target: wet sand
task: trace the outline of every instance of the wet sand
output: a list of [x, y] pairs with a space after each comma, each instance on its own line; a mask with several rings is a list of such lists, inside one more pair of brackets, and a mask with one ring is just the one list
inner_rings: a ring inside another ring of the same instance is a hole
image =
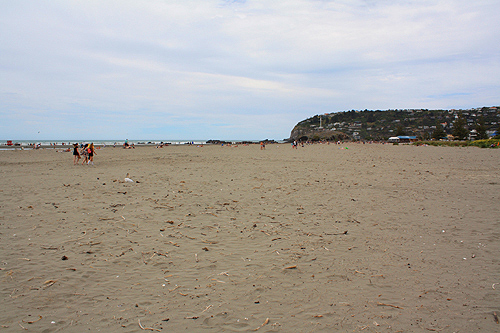
[[[499, 332], [494, 313], [500, 315], [500, 171], [500, 150], [386, 145], [316, 145], [298, 149], [276, 144], [261, 150], [258, 145], [233, 147], [205, 146], [140, 147], [128, 150], [109, 147], [98, 150], [94, 166], [73, 165], [71, 153], [48, 149], [25, 151], [0, 151], [0, 249], [1, 331], [72, 332], [92, 331], [113, 332], [151, 331], [232, 332], [260, 331], [265, 332], [430, 332]], [[127, 172], [134, 183], [124, 182]]]

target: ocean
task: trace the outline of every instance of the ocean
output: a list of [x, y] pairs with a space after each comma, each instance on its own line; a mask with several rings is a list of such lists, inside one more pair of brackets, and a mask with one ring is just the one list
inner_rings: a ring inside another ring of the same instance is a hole
[[[11, 140], [14, 144], [18, 143], [23, 146], [26, 146], [32, 144], [37, 144], [48, 145], [55, 144], [59, 145], [63, 144], [84, 143], [89, 143], [93, 142], [95, 146], [96, 145], [112, 145], [116, 143], [118, 145], [123, 145], [126, 140]], [[165, 143], [178, 144], [193, 143], [205, 143], [209, 140], [195, 140], [191, 141], [187, 140], [128, 140], [128, 144], [158, 144], [162, 142]], [[0, 140], [0, 145], [3, 145], [7, 144], [7, 140]]]
[[[59, 148], [62, 146], [67, 146], [76, 143], [80, 144], [84, 143], [94, 143], [95, 146], [122, 146], [125, 142], [125, 140], [11, 140], [12, 145], [8, 145], [9, 140], [0, 140], [0, 150], [25, 149], [29, 149], [35, 146], [40, 146], [46, 148]], [[196, 145], [206, 144], [208, 140], [135, 140], [128, 140], [129, 144], [138, 146], [145, 145], [157, 145], [162, 143], [166, 144], [177, 145], [191, 144]], [[221, 140], [223, 141], [235, 143], [245, 141], [258, 143], [260, 140]]]

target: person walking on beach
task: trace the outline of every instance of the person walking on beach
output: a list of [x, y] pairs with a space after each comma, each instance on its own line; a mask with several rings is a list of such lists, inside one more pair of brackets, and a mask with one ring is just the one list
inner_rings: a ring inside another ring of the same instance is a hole
[[94, 165], [93, 160], [93, 156], [96, 155], [94, 145], [95, 144], [91, 143], [88, 148], [88, 151], [89, 159], [87, 164], [90, 165]]
[[82, 165], [86, 163], [88, 163], [88, 144], [85, 144], [83, 148], [81, 149], [80, 153], [83, 157]]
[[78, 144], [76, 143], [74, 144], [73, 145], [73, 157], [74, 165], [77, 165], [79, 161], [81, 158], [80, 154], [78, 150]]

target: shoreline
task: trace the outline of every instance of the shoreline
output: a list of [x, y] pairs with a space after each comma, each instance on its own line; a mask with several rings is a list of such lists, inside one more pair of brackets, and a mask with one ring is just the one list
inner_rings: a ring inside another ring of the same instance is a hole
[[[74, 143], [83, 144], [80, 142], [71, 142], [73, 143], [62, 144], [63, 143], [49, 144], [37, 144], [33, 143], [6, 145], [8, 144], [0, 144], [0, 150], [26, 150], [49, 149], [72, 149]], [[185, 141], [163, 142], [154, 142], [144, 143], [142, 142], [138, 143], [131, 141], [132, 142], [130, 146], [136, 147], [154, 147], [162, 145], [163, 147], [172, 146], [187, 146], [210, 145], [217, 146], [221, 143], [208, 143], [205, 141]], [[123, 142], [115, 144], [104, 143], [96, 142], [93, 146], [104, 148], [112, 147], [113, 148], [125, 148]], [[239, 141], [229, 142], [221, 141], [222, 143], [227, 144], [239, 145], [246, 144], [259, 144], [259, 141], [254, 142], [246, 141]], [[92, 141], [85, 141], [85, 143], [89, 143]], [[281, 144], [276, 142], [275, 144]]]
[[[156, 147], [160, 148], [169, 147], [209, 146], [247, 146], [252, 145], [259, 146], [260, 141], [217, 141], [214, 143], [202, 141], [192, 143], [181, 141], [183, 142], [175, 142], [139, 143], [135, 143], [128, 148], [123, 147], [123, 143], [115, 145], [111, 144], [94, 143], [95, 146], [100, 148], [120, 148], [127, 149], [147, 147]], [[23, 145], [15, 145], [9, 146], [5, 144], [0, 144], [0, 150], [27, 150], [50, 149], [73, 149], [73, 143], [68, 144], [43, 144], [36, 146], [35, 144]], [[364, 144], [371, 145], [377, 145], [392, 144], [392, 143], [384, 141], [356, 142], [358, 141], [342, 141], [341, 143], [333, 142], [324, 142], [304, 143], [304, 146], [321, 145], [330, 145], [334, 146], [337, 145], [341, 146], [352, 145], [360, 145]], [[266, 142], [266, 146], [271, 145], [285, 145], [290, 146], [291, 143], [287, 142], [279, 142], [272, 141]], [[413, 143], [397, 143], [400, 145], [410, 145]]]

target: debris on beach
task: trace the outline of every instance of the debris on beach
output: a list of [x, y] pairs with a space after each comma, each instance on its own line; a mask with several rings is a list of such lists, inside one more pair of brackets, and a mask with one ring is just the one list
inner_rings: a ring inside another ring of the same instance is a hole
[[130, 175], [128, 172], [124, 180], [125, 182], [129, 182], [134, 183], [134, 181], [128, 177], [130, 177]]
[[21, 320], [25, 323], [30, 324], [31, 324], [35, 323], [39, 321], [43, 318], [41, 315], [38, 315], [38, 319], [30, 321]]
[[293, 266], [288, 266], [282, 269], [297, 269], [297, 265], [291, 265]]
[[162, 330], [158, 329], [150, 327], [144, 327], [141, 323], [139, 318], [138, 321], [139, 327], [143, 330], [159, 331], [160, 331]]
[[269, 318], [266, 318], [266, 319], [262, 325], [255, 329], [253, 330], [256, 331], [263, 327], [269, 323]]

